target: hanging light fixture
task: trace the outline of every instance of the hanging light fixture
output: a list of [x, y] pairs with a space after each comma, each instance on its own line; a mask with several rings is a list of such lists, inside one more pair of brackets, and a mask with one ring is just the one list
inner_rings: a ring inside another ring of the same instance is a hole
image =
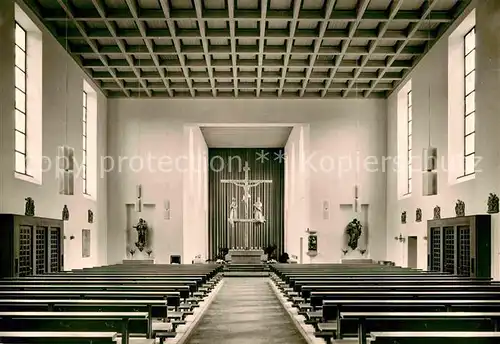
[[136, 187], [136, 192], [135, 211], [137, 212], [141, 212], [142, 210], [142, 185], [140, 184], [139, 183]]
[[[438, 188], [437, 181], [437, 148], [431, 145], [431, 78], [429, 78], [428, 97], [428, 147], [424, 148], [422, 155], [422, 166], [423, 176], [422, 180], [423, 192], [423, 196], [428, 196], [437, 195]], [[430, 44], [430, 39], [431, 21], [430, 14], [429, 12], [428, 21], [428, 42], [427, 53], [429, 52]]]
[[[68, 61], [69, 57], [65, 56], [65, 71], [66, 75], [65, 88], [65, 145], [58, 147], [58, 172], [59, 194], [64, 195], [74, 195], [74, 148], [67, 146], [68, 138], [68, 84], [69, 86]], [[65, 46], [66, 52], [69, 52], [68, 47], [68, 18], [66, 18], [65, 25], [66, 35]]]
[[[136, 187], [136, 196], [135, 207], [135, 211], [139, 213], [142, 212], [142, 186], [143, 185], [139, 184]], [[138, 99], [140, 104], [141, 91], [140, 87], [141, 85], [141, 80], [140, 82], [141, 74], [141, 67], [140, 69], [141, 64], [140, 57], [138, 60], [138, 88], [139, 86], [138, 95]], [[140, 156], [140, 151], [141, 129], [141, 125], [140, 120], [139, 118], [138, 129], [139, 144], [138, 147], [138, 153]]]
[[[359, 199], [359, 167], [358, 160], [357, 160], [359, 156], [359, 122], [358, 113], [356, 113], [356, 172], [355, 176], [354, 195], [354, 204], [353, 206], [355, 214], [360, 212]], [[358, 90], [356, 80], [354, 80], [355, 84], [355, 96], [357, 102], [358, 100]]]

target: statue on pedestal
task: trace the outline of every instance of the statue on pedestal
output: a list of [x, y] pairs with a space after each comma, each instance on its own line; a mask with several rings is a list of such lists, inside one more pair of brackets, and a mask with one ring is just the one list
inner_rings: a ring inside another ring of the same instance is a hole
[[455, 212], [457, 217], [461, 217], [465, 216], [465, 203], [461, 200], [457, 200], [455, 207]]
[[137, 230], [138, 235], [138, 239], [135, 245], [139, 250], [141, 252], [142, 252], [146, 245], [146, 235], [148, 228], [147, 223], [144, 219], [140, 218], [138, 223], [137, 225], [133, 227]]
[[441, 209], [440, 207], [436, 205], [434, 209], [434, 215], [433, 219], [440, 219], [441, 217]]
[[256, 201], [253, 206], [254, 206], [254, 220], [258, 223], [263, 223], [266, 221], [262, 211], [263, 211], [263, 205], [261, 201], [260, 196], [258, 196]]
[[34, 200], [30, 197], [26, 197], [28, 198], [25, 198], [26, 203], [25, 206], [25, 215], [28, 216], [34, 216], [35, 214], [35, 205]]
[[231, 202], [230, 205], [230, 210], [229, 219], [228, 219], [231, 226], [235, 225], [234, 224], [234, 221], [238, 218], [237, 211], [238, 206], [235, 197], [233, 197]]

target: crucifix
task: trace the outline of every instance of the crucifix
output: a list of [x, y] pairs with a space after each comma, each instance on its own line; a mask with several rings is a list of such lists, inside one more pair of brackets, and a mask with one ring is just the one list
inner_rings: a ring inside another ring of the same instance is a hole
[[244, 202], [245, 206], [245, 219], [248, 219], [249, 207], [249, 202], [251, 198], [250, 189], [264, 183], [272, 183], [272, 180], [249, 180], [249, 173], [250, 169], [248, 166], [248, 161], [246, 161], [243, 170], [245, 173], [245, 179], [225, 179], [221, 180], [221, 183], [225, 183], [232, 184], [238, 187], [243, 187], [243, 197], [242, 201]]

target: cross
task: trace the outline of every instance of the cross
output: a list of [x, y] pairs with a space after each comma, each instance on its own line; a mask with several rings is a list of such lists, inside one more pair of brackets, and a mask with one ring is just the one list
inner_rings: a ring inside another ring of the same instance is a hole
[[248, 219], [248, 215], [249, 201], [251, 197], [250, 192], [250, 188], [255, 187], [263, 183], [272, 183], [272, 180], [249, 180], [249, 173], [250, 169], [248, 166], [248, 161], [246, 161], [243, 170], [245, 173], [245, 179], [225, 179], [221, 180], [221, 183], [225, 183], [232, 184], [238, 187], [242, 187], [244, 193], [243, 197], [243, 201], [245, 204], [245, 218]]

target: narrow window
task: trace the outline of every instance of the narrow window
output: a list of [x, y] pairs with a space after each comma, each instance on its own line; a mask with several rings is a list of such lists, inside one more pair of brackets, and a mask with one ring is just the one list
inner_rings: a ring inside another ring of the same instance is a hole
[[27, 159], [28, 158], [27, 143], [27, 137], [28, 133], [27, 126], [27, 68], [27, 32], [17, 21], [15, 24], [15, 171], [20, 174], [29, 175]]
[[87, 141], [88, 126], [87, 122], [88, 118], [88, 94], [84, 89], [83, 94], [83, 109], [82, 114], [83, 112], [82, 125], [82, 148], [83, 152], [82, 157], [82, 183], [83, 181], [82, 189], [84, 194], [89, 195], [88, 184], [88, 172], [87, 168], [88, 158], [88, 139]]
[[465, 77], [464, 86], [464, 139], [464, 176], [474, 174], [475, 158], [475, 89], [476, 85], [475, 78], [475, 55], [476, 49], [475, 28], [474, 26], [464, 37], [464, 79]]
[[411, 194], [412, 190], [412, 90], [410, 89], [407, 93], [407, 105], [406, 109], [407, 115], [407, 194]]

